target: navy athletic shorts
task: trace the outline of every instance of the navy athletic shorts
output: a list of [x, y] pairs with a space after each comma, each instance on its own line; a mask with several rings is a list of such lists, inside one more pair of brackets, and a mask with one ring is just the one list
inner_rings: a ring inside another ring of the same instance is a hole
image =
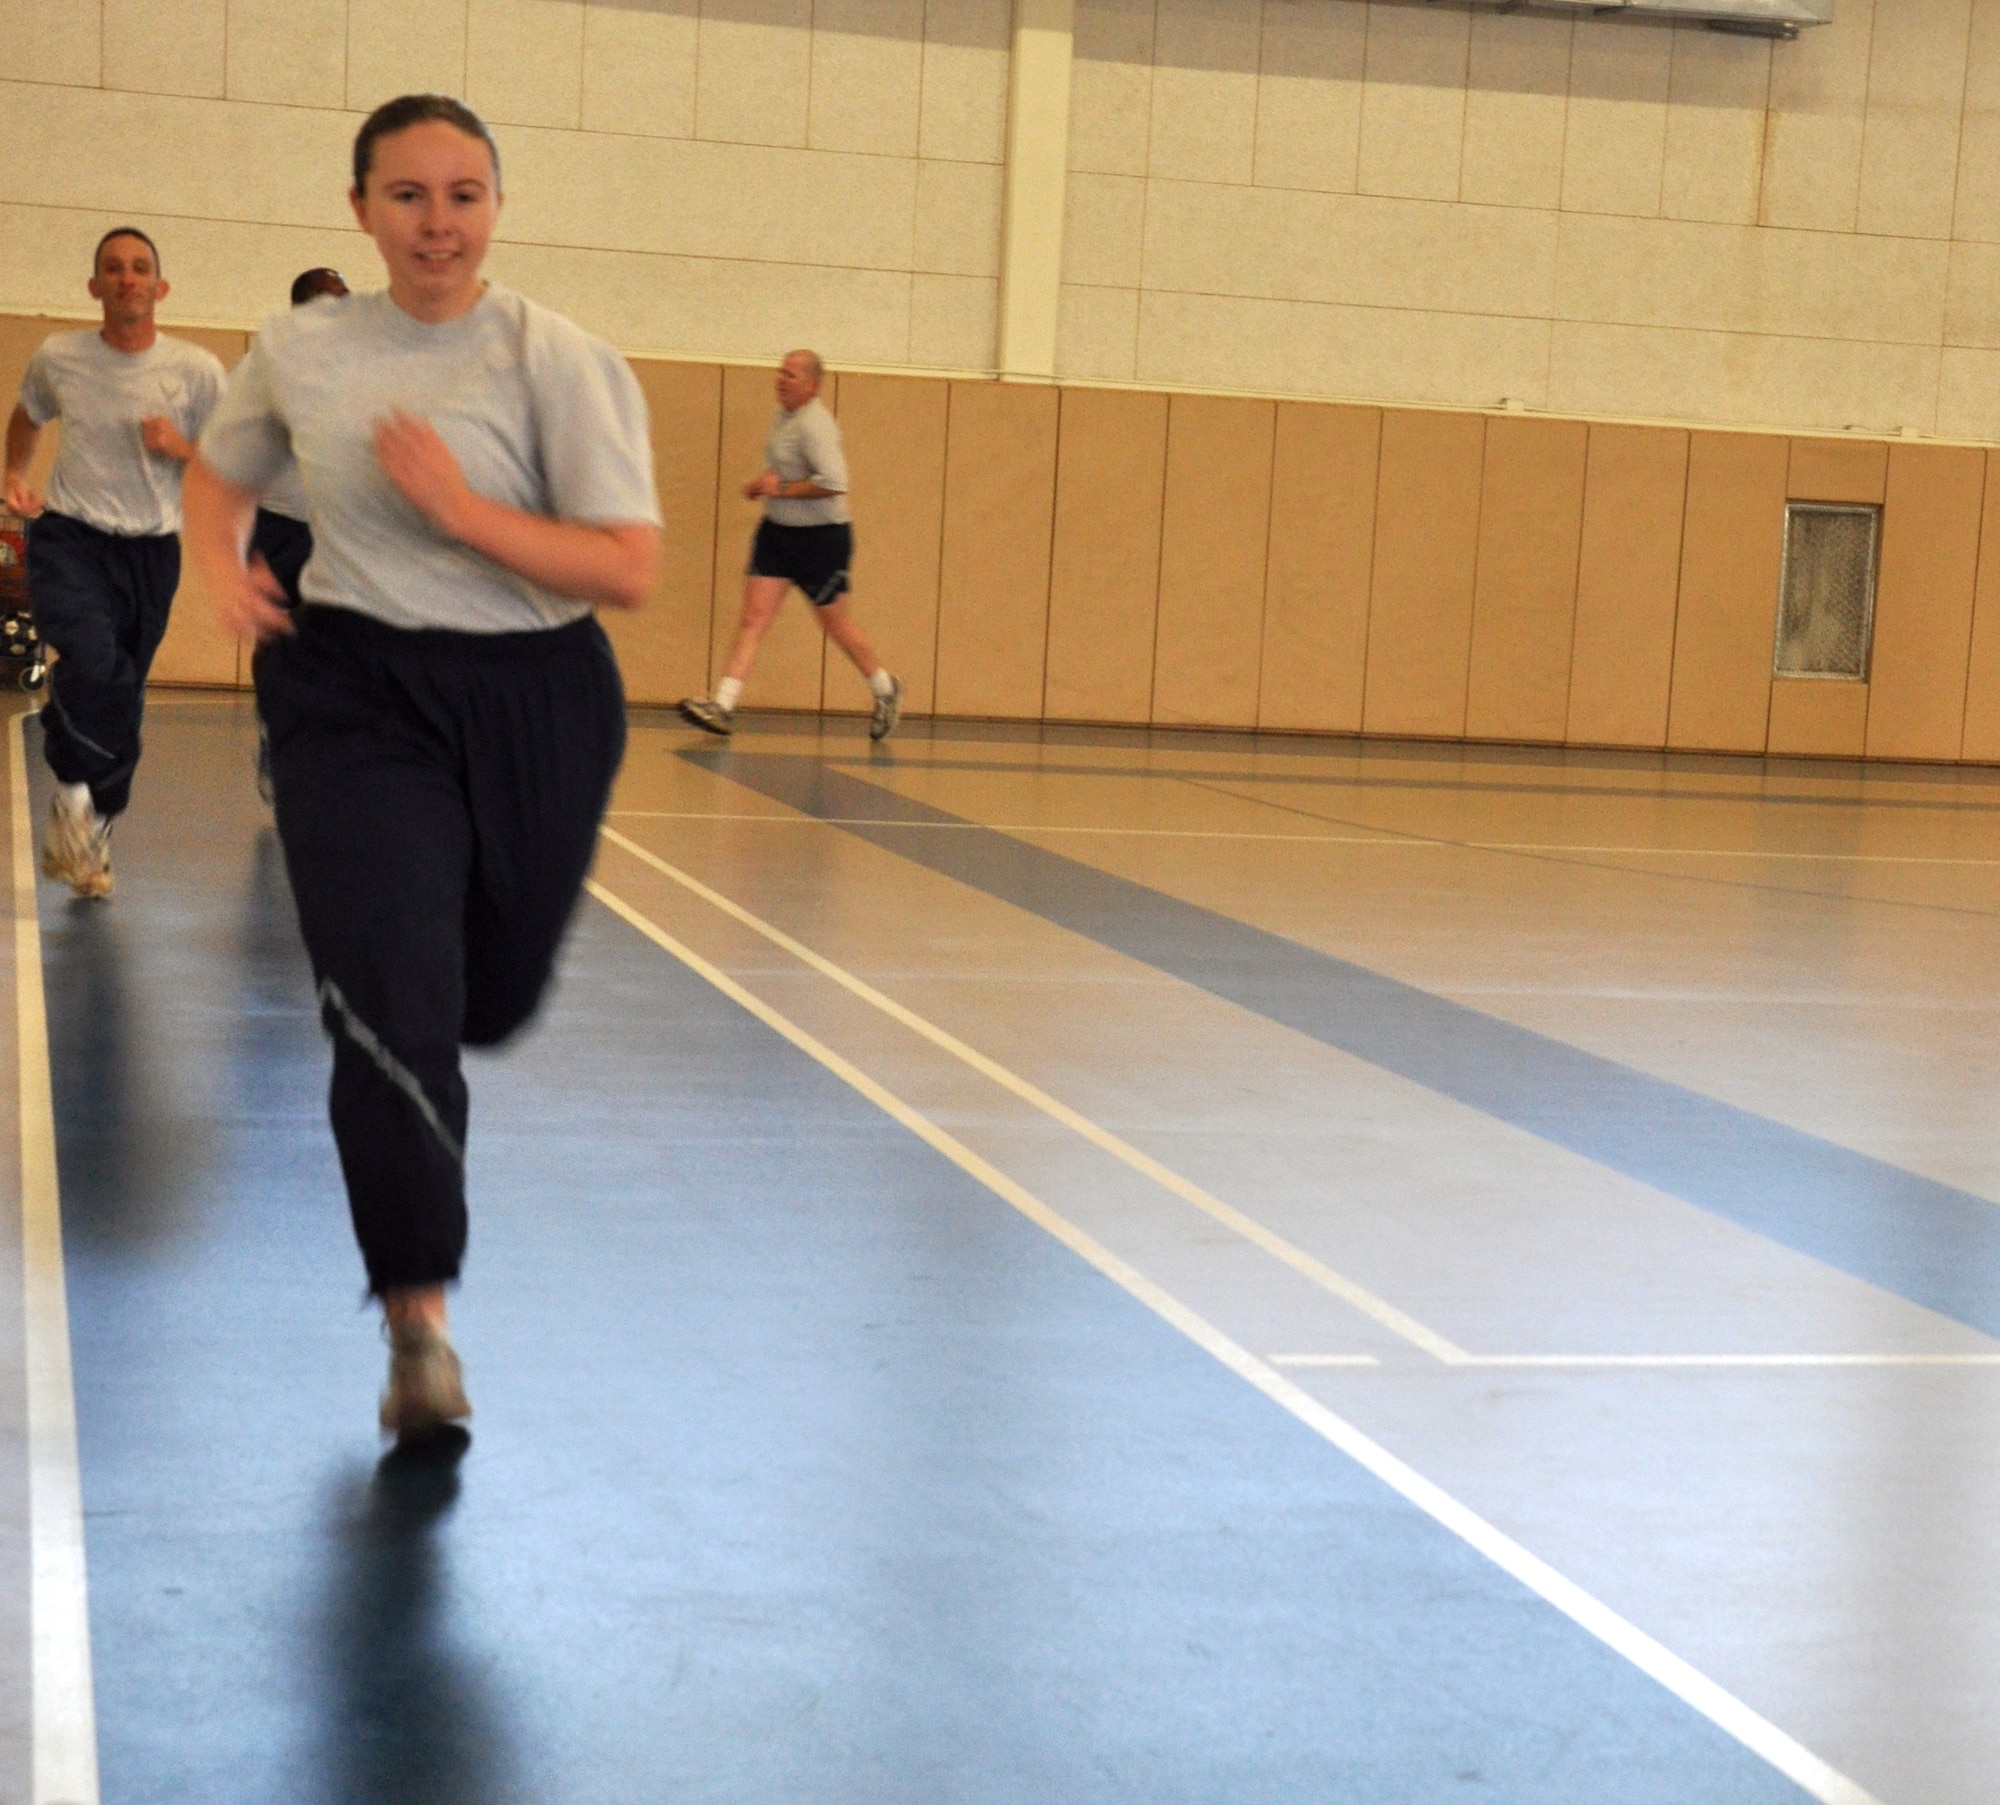
[[796, 527], [783, 525], [766, 520], [759, 525], [753, 541], [747, 575], [782, 579], [798, 587], [815, 606], [829, 606], [848, 591], [853, 542], [852, 528], [847, 522]]

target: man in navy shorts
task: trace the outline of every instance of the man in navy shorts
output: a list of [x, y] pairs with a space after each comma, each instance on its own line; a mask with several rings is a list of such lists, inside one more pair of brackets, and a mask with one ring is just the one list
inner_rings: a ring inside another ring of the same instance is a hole
[[779, 406], [767, 437], [764, 472], [743, 487], [745, 497], [765, 500], [765, 516], [753, 539], [741, 619], [726, 665], [712, 697], [683, 698], [679, 710], [690, 723], [723, 737], [733, 731], [733, 714], [762, 642], [789, 588], [798, 587], [812, 604], [820, 626], [868, 681], [874, 701], [870, 737], [879, 741], [896, 726], [904, 687], [885, 668], [852, 614], [849, 595], [853, 539], [847, 505], [848, 479], [839, 425], [818, 398], [823, 375], [822, 360], [811, 350], [794, 350], [783, 359], [775, 381]]

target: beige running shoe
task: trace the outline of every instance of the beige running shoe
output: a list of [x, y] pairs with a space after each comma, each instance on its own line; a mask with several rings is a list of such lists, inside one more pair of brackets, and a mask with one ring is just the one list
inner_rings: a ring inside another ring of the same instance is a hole
[[900, 717], [900, 708], [904, 693], [904, 687], [900, 680], [891, 677], [892, 691], [887, 697], [878, 696], [874, 698], [870, 726], [870, 738], [875, 742], [885, 738], [895, 727]]
[[379, 1420], [383, 1431], [407, 1438], [428, 1435], [472, 1416], [472, 1408], [464, 1393], [460, 1361], [446, 1333], [428, 1324], [416, 1322], [389, 1331], [391, 1354], [388, 1384], [380, 1405]]
[[102, 898], [112, 894], [113, 884], [109, 847], [111, 824], [97, 815], [85, 785], [59, 785], [52, 801], [49, 824], [41, 857], [43, 875], [66, 884], [80, 898]]

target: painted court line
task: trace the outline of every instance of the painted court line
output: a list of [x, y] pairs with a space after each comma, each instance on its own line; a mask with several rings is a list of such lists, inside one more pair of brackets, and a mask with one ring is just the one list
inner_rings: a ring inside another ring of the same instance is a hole
[[1464, 1351], [1413, 1317], [1328, 1266], [1052, 1096], [687, 873], [607, 826], [604, 838], [985, 1077], [1187, 1203], [1200, 1210], [1393, 1333], [1447, 1364], [1464, 1364]]
[[15, 714], [9, 738], [14, 940], [24, 1272], [31, 1562], [32, 1805], [98, 1805], [99, 1793], [82, 1496], [62, 1243], [55, 1133], [23, 712]]
[[1376, 834], [1332, 835], [1239, 830], [1210, 830], [1023, 823], [898, 823], [869, 818], [762, 814], [743, 812], [612, 810], [608, 819], [705, 820], [781, 825], [859, 826], [980, 829], [1003, 834], [1276, 843], [1283, 844], [1362, 846], [1393, 850], [1450, 850], [1676, 857], [1831, 863], [2000, 868], [2000, 859], [1990, 858], [1662, 846], [1478, 841], [1413, 836], [1389, 827]]
[[1006, 1202], [1287, 1412], [1825, 1805], [1882, 1805], [1879, 1800], [1687, 1662], [1437, 1486], [1174, 1298], [961, 1142], [593, 879], [586, 887], [601, 904]]
[[[767, 921], [608, 826], [602, 835], [634, 857], [1115, 1158], [1203, 1212], [1443, 1364], [1458, 1367], [1671, 1367], [1966, 1366], [2000, 1365], [2000, 1354], [1571, 1355], [1567, 1354], [1474, 1355], [1222, 1201], [1051, 1095]], [[1373, 1356], [1329, 1357], [1285, 1356], [1276, 1363], [1309, 1365], [1378, 1364]]]
[[[1836, 1354], [1506, 1355], [1468, 1355], [1459, 1364], [1471, 1369], [1538, 1369], [1835, 1368], [2000, 1366], [2000, 1354], [1901, 1354], [1843, 1353]], [[1375, 1356], [1294, 1353], [1267, 1356], [1273, 1366], [1304, 1368], [1380, 1365]]]
[[1285, 1029], [1289, 1029], [1504, 1125], [1591, 1161], [2000, 1341], [2000, 1212], [1989, 1199], [1383, 972], [1023, 837], [991, 832], [908, 833], [905, 823], [964, 824], [962, 818], [808, 758], [693, 748], [675, 753], [685, 764], [807, 815], [896, 822], [837, 830]]

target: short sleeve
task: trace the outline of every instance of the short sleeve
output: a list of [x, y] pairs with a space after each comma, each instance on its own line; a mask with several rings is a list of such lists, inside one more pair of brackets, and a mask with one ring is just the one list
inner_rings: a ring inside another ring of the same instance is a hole
[[654, 484], [649, 418], [644, 396], [628, 364], [614, 349], [556, 316], [531, 321], [527, 370], [551, 512], [558, 518], [593, 524], [662, 524]]
[[44, 348], [38, 348], [31, 357], [22, 380], [19, 396], [20, 406], [32, 423], [39, 428], [60, 413], [60, 403], [55, 389], [51, 364]]
[[192, 429], [187, 436], [198, 439], [222, 398], [228, 385], [228, 374], [221, 362], [211, 354], [204, 354], [190, 373], [190, 410], [193, 422]]
[[840, 432], [837, 423], [822, 407], [808, 412], [804, 418], [805, 431], [800, 435], [812, 467], [810, 480], [816, 486], [833, 494], [846, 494], [850, 485]]
[[291, 459], [290, 434], [276, 407], [272, 364], [261, 337], [233, 372], [199, 436], [199, 450], [204, 460], [226, 481], [237, 487], [261, 493]]

